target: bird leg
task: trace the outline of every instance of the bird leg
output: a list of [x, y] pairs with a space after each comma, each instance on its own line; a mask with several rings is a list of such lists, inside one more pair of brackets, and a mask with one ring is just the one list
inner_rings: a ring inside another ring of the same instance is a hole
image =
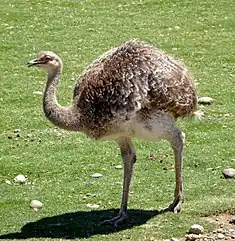
[[184, 140], [185, 136], [184, 133], [179, 130], [180, 129], [175, 128], [174, 134], [171, 143], [174, 152], [175, 160], [175, 165], [176, 183], [175, 192], [173, 201], [166, 210], [167, 211], [171, 211], [175, 213], [176, 213], [180, 212], [182, 204], [184, 200], [183, 196], [182, 183], [182, 156], [183, 152]]
[[133, 169], [134, 164], [136, 160], [136, 156], [135, 152], [134, 147], [130, 138], [125, 137], [121, 137], [117, 141], [119, 145], [122, 157], [124, 164], [124, 171], [123, 190], [121, 206], [120, 210], [117, 216], [109, 220], [105, 220], [100, 224], [111, 224], [115, 226], [116, 227], [125, 220], [127, 219], [127, 207], [129, 191]]

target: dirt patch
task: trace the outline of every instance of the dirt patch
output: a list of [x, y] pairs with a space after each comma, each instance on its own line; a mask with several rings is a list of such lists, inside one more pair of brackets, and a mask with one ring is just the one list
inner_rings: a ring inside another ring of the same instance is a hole
[[235, 227], [235, 215], [234, 215], [227, 213], [223, 213], [215, 216], [209, 217], [204, 217], [203, 219], [216, 225], [217, 228], [221, 228], [234, 229]]
[[234, 215], [227, 213], [223, 213], [218, 215], [208, 217], [204, 217], [203, 219], [215, 225], [215, 229], [212, 232], [208, 233], [204, 233], [199, 235], [189, 234], [184, 237], [179, 239], [179, 241], [195, 241], [193, 240], [200, 241], [218, 241], [233, 240], [235, 241], [235, 215]]
[[213, 232], [206, 234], [202, 235], [205, 237], [203, 238], [198, 240], [204, 240], [202, 241], [211, 240], [235, 240], [235, 216], [231, 214], [227, 213], [223, 213], [218, 215], [210, 217], [205, 217], [204, 219], [209, 222], [213, 223], [216, 227], [216, 228]]

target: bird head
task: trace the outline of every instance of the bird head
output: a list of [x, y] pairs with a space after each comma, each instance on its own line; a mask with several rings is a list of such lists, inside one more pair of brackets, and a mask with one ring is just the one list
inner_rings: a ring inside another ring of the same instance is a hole
[[36, 66], [37, 67], [42, 68], [48, 71], [51, 71], [60, 68], [62, 64], [61, 59], [54, 53], [50, 51], [42, 51], [44, 52], [40, 52], [39, 56], [35, 59], [32, 60], [27, 63], [28, 67]]

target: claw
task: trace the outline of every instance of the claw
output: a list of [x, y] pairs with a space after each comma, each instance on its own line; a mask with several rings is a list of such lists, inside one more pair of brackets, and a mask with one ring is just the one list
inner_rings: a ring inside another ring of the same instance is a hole
[[171, 212], [178, 213], [182, 210], [181, 209], [183, 203], [183, 199], [179, 198], [181, 199], [177, 199], [172, 202], [169, 206], [169, 207], [165, 209], [165, 211], [169, 211]]
[[176, 205], [174, 205], [174, 204], [169, 206], [167, 209], [168, 209], [168, 211], [176, 213], [179, 213], [181, 210], [182, 204], [180, 202]]
[[118, 214], [119, 215], [111, 219], [105, 220], [104, 221], [99, 224], [101, 225], [111, 225], [115, 227], [116, 228], [117, 228], [119, 224], [124, 222], [127, 218], [127, 214], [124, 212], [122, 212]]

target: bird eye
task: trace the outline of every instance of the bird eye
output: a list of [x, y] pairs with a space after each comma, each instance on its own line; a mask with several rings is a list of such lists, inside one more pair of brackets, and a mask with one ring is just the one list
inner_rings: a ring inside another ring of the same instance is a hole
[[52, 60], [51, 59], [51, 57], [49, 56], [45, 56], [45, 60], [48, 61]]

